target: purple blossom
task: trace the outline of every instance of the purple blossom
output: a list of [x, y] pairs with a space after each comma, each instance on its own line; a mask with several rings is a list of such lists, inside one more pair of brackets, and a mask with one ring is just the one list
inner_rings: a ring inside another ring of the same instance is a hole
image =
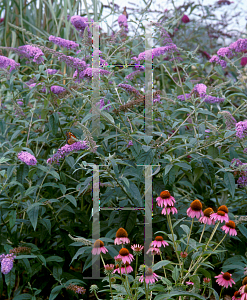
[[[100, 101], [96, 103], [96, 105], [100, 105], [99, 109], [102, 109], [105, 105], [104, 98], [100, 99]], [[110, 106], [107, 107], [103, 109], [106, 110], [110, 111], [108, 110], [112, 107]], [[107, 104], [110, 104], [110, 100], [108, 100]]]
[[52, 75], [56, 74], [58, 71], [59, 70], [53, 69], [48, 69], [46, 70], [47, 74]]
[[[180, 95], [176, 97], [178, 98], [178, 99], [182, 101], [186, 100], [185, 99], [184, 95]], [[191, 97], [190, 93], [187, 93], [185, 94], [186, 98], [187, 99]]]
[[45, 59], [41, 56], [44, 56], [44, 54], [38, 47], [34, 47], [30, 45], [23, 45], [25, 46], [21, 46], [16, 49], [19, 54], [20, 54], [20, 58], [26, 58], [29, 60], [27, 61], [32, 61], [39, 64], [43, 62], [44, 60]]
[[60, 86], [51, 86], [51, 92], [55, 93], [53, 94], [58, 94], [66, 91], [66, 89]]
[[238, 178], [237, 183], [239, 186], [239, 187], [243, 187], [247, 186], [247, 176], [242, 176]]
[[65, 144], [67, 145], [65, 145], [59, 149], [58, 149], [57, 153], [55, 153], [52, 157], [47, 160], [47, 163], [50, 164], [54, 162], [57, 164], [59, 164], [59, 160], [63, 159], [65, 156], [71, 153], [86, 149], [88, 148], [87, 143], [84, 141], [79, 141], [77, 142], [76, 142], [71, 145]]
[[229, 48], [235, 51], [236, 52], [241, 52], [247, 50], [247, 39], [244, 39], [240, 38], [240, 39], [230, 44]]
[[194, 89], [199, 95], [201, 97], [206, 95], [206, 92], [207, 86], [203, 84], [197, 84], [194, 88]]
[[[89, 24], [88, 19], [87, 17], [76, 16], [72, 16], [70, 20], [71, 23], [75, 28], [77, 30], [80, 32], [80, 36], [82, 36], [84, 32], [84, 31], [87, 27], [88, 36], [91, 37], [91, 32], [89, 28]], [[95, 22], [92, 20], [91, 18], [91, 22]]]
[[241, 60], [240, 64], [242, 64], [240, 65], [244, 67], [247, 63], [247, 57], [242, 57]]
[[243, 165], [242, 161], [236, 158], [234, 158], [233, 160], [232, 158], [231, 165], [235, 164], [233, 165], [236, 167]]
[[12, 253], [10, 254], [5, 255], [5, 254], [0, 255], [1, 268], [1, 272], [6, 275], [7, 274], [10, 272], [13, 267], [14, 258], [15, 260], [16, 256], [13, 254], [15, 253]]
[[130, 85], [126, 84], [119, 84], [118, 87], [120, 87], [126, 90], [130, 93], [133, 93], [137, 95], [137, 96], [141, 96], [140, 92], [136, 89]]
[[73, 41], [68, 40], [58, 37], [52, 36], [52, 34], [49, 38], [49, 41], [51, 41], [55, 44], [61, 47], [63, 47], [69, 49], [74, 49], [80, 46], [78, 45], [80, 44], [78, 44]]
[[36, 84], [38, 83], [33, 83], [28, 85], [30, 89], [31, 89], [37, 85], [38, 87], [38, 85], [42, 85], [42, 87], [40, 91], [41, 92], [45, 93], [46, 91], [46, 87], [42, 84], [40, 83]]
[[8, 58], [4, 56], [0, 56], [0, 69], [6, 69], [10, 66], [9, 72], [10, 70], [10, 72], [20, 66], [20, 64], [15, 62], [13, 59]]
[[127, 80], [131, 80], [136, 76], [141, 73], [141, 70], [136, 70], [138, 71], [134, 71], [127, 75], [126, 78]]
[[160, 94], [157, 94], [153, 100], [153, 104], [154, 103], [158, 102], [161, 103]]
[[23, 162], [28, 165], [35, 165], [37, 164], [37, 160], [36, 159], [33, 155], [28, 152], [24, 151], [22, 151], [17, 155], [18, 159], [19, 159]]
[[150, 58], [152, 52], [152, 60], [153, 58], [153, 57], [163, 55], [167, 53], [177, 51], [177, 46], [174, 44], [172, 43], [166, 46], [160, 47], [153, 49], [148, 50], [144, 52], [142, 52], [137, 56], [139, 57], [132, 57], [132, 59], [139, 63], [140, 60], [145, 60], [145, 54], [147, 54]]
[[19, 106], [23, 106], [23, 99], [17, 99], [17, 103]]
[[214, 63], [218, 64], [222, 66], [222, 68], [226, 68], [227, 64], [226, 61], [220, 59], [217, 55], [213, 55], [209, 61], [212, 63]]
[[237, 123], [236, 123], [235, 127], [236, 125], [236, 135], [238, 138], [243, 139], [243, 138], [247, 137], [247, 120], [243, 120], [245, 121], [241, 121]]
[[118, 18], [118, 23], [120, 27], [124, 26], [125, 28], [125, 32], [128, 32], [128, 25], [126, 16], [122, 14], [122, 16], [121, 14]]
[[131, 139], [128, 143], [127, 147], [133, 146], [133, 143]]
[[69, 67], [76, 68], [78, 70], [84, 70], [87, 66], [86, 62], [85, 61], [78, 58], [77, 58], [70, 56], [62, 55], [58, 57], [58, 60], [65, 62]]
[[190, 20], [188, 16], [186, 15], [184, 15], [181, 20], [183, 23], [187, 23], [191, 21]]
[[230, 58], [234, 55], [233, 54], [230, 48], [228, 47], [222, 47], [224, 48], [220, 48], [217, 52], [217, 55], [222, 57], [226, 57]]
[[93, 76], [97, 76], [98, 74], [102, 75], [106, 75], [105, 76], [110, 74], [111, 73], [110, 71], [96, 68], [87, 68], [83, 71], [79, 72], [79, 75], [77, 71], [75, 71], [74, 75], [73, 73], [73, 78], [77, 78], [77, 75], [79, 79], [82, 79], [86, 77], [87, 78], [92, 78]]
[[244, 148], [243, 153], [247, 153], [247, 148]]
[[215, 97], [210, 95], [206, 95], [204, 98], [204, 102], [213, 104], [214, 103], [219, 103], [224, 102], [225, 99], [223, 98]]

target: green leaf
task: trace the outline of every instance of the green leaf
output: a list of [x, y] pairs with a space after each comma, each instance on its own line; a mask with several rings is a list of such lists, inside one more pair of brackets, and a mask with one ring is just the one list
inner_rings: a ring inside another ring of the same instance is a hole
[[67, 195], [65, 196], [76, 208], [77, 206], [77, 202], [75, 198], [76, 197], [74, 197], [71, 195]]
[[172, 277], [175, 282], [178, 280], [179, 276], [179, 271], [177, 265], [172, 272]]
[[113, 117], [108, 113], [102, 110], [101, 113], [101, 114], [104, 118], [105, 119], [111, 123], [111, 124], [115, 125], [115, 123]]
[[57, 135], [56, 134], [58, 130], [59, 124], [59, 118], [57, 112], [53, 113], [49, 118], [49, 125], [51, 130], [53, 134], [53, 135]]
[[22, 184], [23, 184], [25, 179], [28, 174], [29, 170], [29, 166], [25, 164], [21, 164], [17, 169], [17, 173], [16, 180]]
[[167, 260], [163, 260], [161, 261], [157, 262], [159, 263], [154, 264], [154, 266], [152, 268], [153, 271], [157, 270], [163, 267], [164, 266], [169, 265], [167, 264], [171, 264], [171, 262]]
[[130, 182], [129, 183], [129, 187], [128, 191], [132, 197], [132, 199], [134, 203], [134, 205], [138, 207], [142, 207], [144, 206], [143, 203], [142, 198], [140, 192], [138, 188], [135, 184], [136, 183]]
[[226, 172], [224, 175], [224, 181], [228, 190], [230, 193], [232, 197], [234, 197], [235, 191], [235, 179], [233, 174], [229, 172]]
[[26, 294], [22, 294], [14, 297], [13, 300], [25, 300], [32, 299], [32, 295], [28, 294], [24, 293]]
[[51, 300], [55, 299], [60, 292], [62, 290], [63, 286], [58, 286], [54, 288], [53, 288], [50, 295], [49, 300]]
[[238, 228], [240, 231], [245, 237], [246, 239], [247, 237], [247, 228], [242, 224], [238, 224]]
[[32, 204], [28, 207], [27, 212], [28, 215], [32, 225], [34, 229], [35, 232], [36, 229], [38, 220], [39, 206], [43, 203], [36, 203]]
[[62, 272], [62, 267], [59, 265], [54, 265], [53, 268], [53, 277], [58, 280], [62, 279], [61, 278], [62, 273], [63, 271]]
[[46, 257], [46, 262], [50, 262], [54, 261], [57, 262], [61, 262], [65, 260], [61, 257], [57, 256], [53, 255], [55, 256], [51, 256], [47, 258]]
[[7, 287], [8, 285], [8, 290], [12, 290], [14, 288], [15, 284], [16, 275], [15, 274], [15, 267], [13, 267], [11, 271], [7, 274], [5, 276], [5, 280]]

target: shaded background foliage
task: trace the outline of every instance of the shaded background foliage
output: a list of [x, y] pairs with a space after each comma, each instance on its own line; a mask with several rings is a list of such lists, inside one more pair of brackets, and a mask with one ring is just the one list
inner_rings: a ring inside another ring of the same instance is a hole
[[[154, 103], [154, 134], [152, 138], [144, 135], [143, 102], [138, 102], [138, 98], [117, 87], [133, 69], [114, 66], [129, 63], [132, 56], [136, 56], [145, 49], [144, 36], [144, 25], [140, 21], [134, 40], [131, 31], [128, 35], [118, 32], [113, 43], [110, 24], [107, 32], [101, 32], [101, 49], [104, 59], [110, 64], [106, 69], [114, 72], [110, 77], [101, 77], [101, 97], [111, 101], [110, 111], [101, 110], [100, 136], [92, 136], [98, 147], [96, 154], [86, 150], [66, 157], [59, 165], [48, 165], [45, 161], [65, 143], [65, 131], [71, 131], [82, 141], [89, 135], [85, 128], [92, 129], [91, 101], [92, 93], [91, 82], [85, 80], [78, 84], [72, 76], [75, 71], [48, 54], [44, 65], [28, 64], [21, 60], [21, 72], [13, 72], [9, 77], [1, 70], [1, 102], [0, 121], [1, 163], [1, 193], [0, 212], [1, 218], [0, 249], [1, 254], [21, 245], [32, 248], [31, 256], [20, 256], [12, 271], [0, 281], [1, 298], [14, 297], [26, 292], [40, 299], [52, 298], [50, 290], [61, 292], [56, 299], [76, 296], [70, 291], [60, 288], [62, 280], [67, 283], [72, 279], [85, 287], [87, 291], [85, 298], [89, 297], [88, 287], [96, 281], [82, 280], [91, 274], [91, 264], [90, 247], [77, 252], [78, 243], [73, 243], [67, 234], [89, 238], [92, 234], [92, 168], [89, 163], [100, 164], [100, 199], [102, 207], [144, 207], [144, 170], [138, 165], [159, 164], [160, 168], [153, 177], [153, 194], [154, 200], [162, 190], [169, 189], [176, 199], [179, 213], [174, 219], [178, 220], [185, 216], [190, 202], [198, 197], [204, 204], [204, 208], [210, 206], [216, 209], [222, 203], [229, 207], [231, 220], [236, 215], [246, 215], [246, 188], [239, 188], [229, 167], [232, 158], [238, 158], [245, 162], [246, 156], [243, 152], [247, 142], [240, 142], [234, 134], [234, 129], [227, 129], [220, 111], [225, 110], [232, 112], [237, 121], [245, 120], [246, 113], [246, 70], [236, 60], [237, 70], [231, 63], [225, 70], [208, 62], [208, 56], [215, 54], [226, 38], [233, 41], [243, 36], [243, 32], [228, 33], [229, 20], [222, 23], [220, 19], [216, 25], [208, 25], [209, 20], [219, 18], [215, 12], [219, 5], [211, 6], [186, 3], [175, 10], [160, 13], [157, 19], [159, 23], [154, 26], [154, 47], [162, 46], [167, 31], [178, 48], [180, 59], [154, 58], [154, 91], [160, 90], [162, 103]], [[5, 13], [0, 28], [1, 46], [16, 47], [27, 42], [46, 46], [55, 50], [60, 49], [48, 41], [49, 36], [53, 35], [79, 42], [82, 52], [78, 54], [79, 59], [91, 54], [91, 46], [85, 34], [82, 40], [72, 26], [67, 15], [79, 14], [102, 21], [105, 5], [98, 3], [80, 11], [80, 2], [64, 1], [55, 3], [40, 1], [38, 9], [36, 2], [15, 1], [1, 3], [1, 11]], [[226, 251], [218, 254], [210, 260], [215, 267], [202, 275], [212, 277], [220, 272], [223, 264], [223, 270], [232, 272], [235, 280], [240, 283], [246, 264], [245, 248], [247, 232], [244, 220], [238, 227], [238, 236], [226, 239], [224, 246]], [[131, 212], [101, 210], [100, 215], [101, 236], [113, 240], [119, 225], [128, 231], [131, 242], [143, 244], [144, 211], [140, 210]], [[204, 82], [213, 94], [225, 97], [224, 103], [212, 105], [205, 103], [199, 108], [195, 107], [199, 104], [198, 98], [194, 103], [178, 101], [177, 96], [191, 91], [197, 82]], [[44, 84], [48, 89], [53, 85], [66, 87], [67, 93], [56, 95], [49, 92], [42, 94], [38, 85], [30, 90], [25, 83], [31, 81]], [[23, 165], [16, 157], [17, 153], [27, 149], [32, 152], [39, 162], [36, 166]], [[166, 222], [154, 202], [153, 231], [168, 231]], [[119, 98], [124, 103], [131, 99], [135, 104], [130, 110], [116, 114], [113, 110], [121, 105]], [[128, 83], [136, 87], [143, 95], [144, 76], [139, 75]], [[61, 69], [57, 75], [50, 77], [45, 72], [47, 65]], [[112, 261], [117, 252], [109, 243], [106, 261]], [[131, 11], [134, 17], [149, 15], [149, 6], [144, 10]], [[172, 134], [195, 108], [197, 113], [183, 124], [173, 137]], [[175, 254], [168, 247], [165, 251], [166, 259], [175, 260]], [[185, 24], [180, 20], [185, 11], [189, 14], [192, 22]], [[194, 19], [190, 16], [196, 8], [202, 10], [201, 18]], [[202, 225], [195, 224], [194, 238], [201, 233]], [[5, 55], [18, 60], [17, 54], [1, 49]], [[180, 238], [184, 231], [176, 226], [176, 233]], [[21, 98], [25, 104], [20, 108], [16, 101]], [[122, 11], [112, 5], [110, 13]], [[9, 24], [13, 24], [28, 31], [18, 30]], [[219, 242], [222, 235], [218, 232], [216, 238]], [[133, 146], [128, 147], [129, 140], [133, 140]], [[210, 236], [210, 227], [206, 232], [206, 236]], [[98, 285], [102, 288], [104, 284], [99, 281]]]

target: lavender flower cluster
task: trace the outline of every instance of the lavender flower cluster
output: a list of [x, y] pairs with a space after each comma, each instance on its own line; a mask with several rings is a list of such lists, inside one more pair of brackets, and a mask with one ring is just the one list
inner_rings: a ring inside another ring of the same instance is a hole
[[243, 139], [243, 138], [247, 137], [247, 120], [243, 120], [245, 121], [241, 121], [237, 123], [236, 123], [235, 127], [236, 125], [236, 135], [238, 138]]
[[23, 162], [28, 165], [35, 165], [37, 164], [37, 160], [36, 159], [33, 155], [28, 152], [24, 151], [22, 151], [17, 155], [18, 159], [19, 159]]
[[9, 70], [10, 72], [20, 66], [20, 64], [15, 62], [13, 59], [8, 58], [4, 56], [0, 56], [0, 69], [7, 69], [9, 66], [10, 68]]
[[78, 45], [80, 44], [78, 44], [73, 41], [68, 40], [58, 37], [52, 36], [52, 34], [49, 38], [49, 42], [50, 41], [59, 46], [62, 47], [69, 49], [73, 49], [72, 50], [80, 46]]
[[234, 168], [239, 168], [237, 169], [239, 170], [234, 172], [235, 177], [237, 174], [239, 177], [237, 181], [237, 185], [238, 183], [239, 187], [243, 187], [247, 186], [247, 164], [242, 162], [242, 161], [236, 158], [233, 158], [231, 162], [231, 167]]
[[204, 97], [206, 94], [206, 92], [207, 86], [203, 84], [198, 84], [194, 87], [194, 91], [198, 93], [200, 97]]
[[217, 51], [217, 55], [212, 56], [212, 57], [210, 60], [211, 63], [215, 63], [221, 65], [223, 69], [224, 68], [228, 65], [227, 64], [225, 60], [219, 59], [223, 57], [231, 58], [237, 55], [237, 53], [241, 52], [245, 52], [247, 49], [247, 39], [243, 39], [241, 38], [236, 41], [230, 44], [229, 47], [225, 47], [221, 48]]
[[[79, 31], [81, 37], [82, 37], [85, 29], [87, 29], [88, 35], [90, 37], [92, 36], [91, 32], [89, 28], [89, 24], [88, 19], [87, 17], [76, 16], [72, 16], [70, 20], [71, 24], [74, 26], [77, 31]], [[91, 22], [95, 22], [92, 20], [91, 18]]]
[[55, 153], [52, 157], [47, 160], [47, 163], [50, 164], [54, 162], [57, 164], [59, 164], [59, 160], [63, 159], [66, 156], [71, 153], [86, 149], [89, 147], [85, 141], [79, 141], [77, 142], [76, 142], [71, 145], [65, 144], [67, 145], [65, 145], [59, 149], [58, 149], [57, 153]]
[[125, 28], [125, 32], [128, 32], [128, 25], [126, 16], [122, 14], [122, 16], [121, 14], [118, 18], [118, 23], [121, 28], [123, 26]]
[[126, 84], [118, 84], [118, 87], [120, 87], [126, 90], [130, 93], [133, 93], [137, 96], [141, 96], [140, 92], [136, 89], [130, 85]]
[[48, 69], [46, 70], [47, 74], [52, 75], [56, 74], [58, 71], [59, 70], [53, 69]]
[[[99, 108], [100, 109], [101, 109], [105, 106], [105, 102], [103, 97], [101, 100], [100, 98], [100, 101], [96, 103], [96, 105], [100, 105]], [[112, 107], [110, 106], [107, 107], [103, 109], [106, 110], [110, 111], [108, 110]], [[110, 104], [110, 100], [108, 100], [107, 104]]]
[[66, 89], [60, 86], [51, 86], [51, 92], [55, 93], [53, 94], [58, 94], [66, 91]]
[[178, 50], [176, 45], [172, 43], [171, 44], [161, 47], [160, 47], [142, 52], [137, 56], [139, 57], [132, 57], [132, 59], [139, 63], [140, 61], [145, 59], [145, 55], [148, 55], [150, 58], [152, 53], [152, 59], [156, 56], [164, 55], [164, 54], [177, 51]]
[[43, 62], [44, 60], [45, 59], [41, 56], [44, 56], [44, 53], [37, 47], [36, 47], [29, 45], [25, 45], [17, 48], [16, 51], [17, 52], [20, 54], [20, 58], [27, 58], [29, 63], [31, 61], [32, 61], [39, 64]]
[[6, 275], [7, 274], [10, 272], [13, 267], [14, 258], [15, 260], [16, 256], [13, 254], [15, 253], [12, 253], [10, 254], [5, 255], [5, 254], [0, 255], [1, 268], [1, 272]]
[[80, 79], [87, 78], [92, 78], [93, 76], [97, 76], [98, 74], [103, 75], [105, 76], [110, 74], [111, 72], [107, 70], [100, 69], [94, 68], [87, 68], [84, 70], [79, 72], [76, 70], [73, 75], [73, 78], [78, 78], [74, 81], [79, 82], [80, 82]]

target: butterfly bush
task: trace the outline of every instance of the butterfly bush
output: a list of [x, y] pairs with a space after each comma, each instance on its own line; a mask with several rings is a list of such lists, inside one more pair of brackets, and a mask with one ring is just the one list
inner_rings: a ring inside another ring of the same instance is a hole
[[26, 46], [21, 46], [16, 49], [16, 51], [20, 56], [20, 58], [25, 58], [29, 60], [27, 62], [33, 61], [34, 63], [41, 64], [44, 60], [45, 59], [41, 56], [44, 56], [44, 53], [37, 47], [36, 47], [29, 45], [24, 45]]
[[76, 43], [72, 41], [64, 39], [59, 37], [55, 37], [51, 35], [49, 38], [49, 42], [50, 41], [59, 46], [62, 47], [69, 49], [75, 49], [80, 46]]
[[21, 64], [17, 63], [12, 59], [8, 58], [4, 56], [0, 56], [0, 69], [7, 69], [9, 66], [9, 71], [11, 72], [12, 70], [17, 69], [20, 65]]
[[84, 141], [79, 141], [77, 142], [76, 142], [71, 145], [66, 144], [66, 145], [57, 150], [57, 152], [50, 158], [47, 161], [48, 164], [54, 163], [59, 164], [60, 160], [64, 159], [63, 158], [71, 153], [81, 151], [79, 150], [84, 150], [88, 148], [88, 146], [86, 142]]
[[15, 260], [16, 256], [14, 254], [14, 253], [10, 254], [5, 255], [5, 254], [0, 255], [1, 271], [5, 275], [9, 273], [13, 267], [14, 258]]
[[28, 152], [24, 151], [21, 151], [17, 156], [19, 160], [20, 160], [26, 164], [29, 165], [35, 165], [37, 164], [37, 160], [33, 155]]

